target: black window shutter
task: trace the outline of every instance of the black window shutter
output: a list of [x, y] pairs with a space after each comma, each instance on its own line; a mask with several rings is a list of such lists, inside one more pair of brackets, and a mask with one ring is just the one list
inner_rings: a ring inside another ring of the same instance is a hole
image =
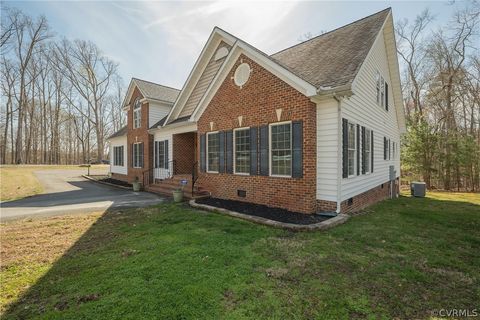
[[389, 109], [389, 104], [388, 85], [385, 81], [385, 106], [387, 112]]
[[131, 152], [130, 157], [131, 155], [130, 167], [134, 167], [134, 144], [131, 144]]
[[357, 124], [356, 128], [357, 130], [356, 135], [357, 155], [356, 163], [357, 167], [357, 175], [360, 175], [360, 125]]
[[371, 146], [371, 171], [373, 174], [374, 166], [374, 134], [372, 129], [371, 134], [371, 142], [370, 140]]
[[164, 167], [165, 169], [169, 169], [169, 149], [168, 140], [165, 140], [164, 143], [164, 150], [165, 154], [164, 159], [165, 159], [164, 163]]
[[233, 173], [233, 134], [232, 130], [230, 130], [225, 132], [226, 136], [226, 173], [230, 173], [229, 174]]
[[293, 137], [292, 146], [292, 178], [303, 178], [303, 123], [300, 119], [299, 121], [292, 121], [292, 139]]
[[347, 179], [348, 175], [348, 120], [346, 119], [342, 119], [342, 131], [343, 129], [342, 136], [342, 149], [343, 153], [342, 158], [342, 177]]
[[206, 136], [205, 134], [201, 134], [200, 137], [200, 168], [201, 172], [205, 172], [206, 166], [206, 155], [205, 148]]
[[159, 141], [154, 141], [154, 168], [158, 168], [159, 162], [159, 156], [158, 158], [159, 152]]
[[257, 162], [258, 164], [257, 157], [257, 152], [258, 144], [257, 127], [251, 127], [250, 130], [250, 174], [253, 175], [257, 175], [258, 173], [258, 167]]
[[219, 162], [219, 173], [224, 173], [225, 171], [225, 132], [223, 131], [221, 131], [218, 133], [219, 137], [219, 158], [218, 156]]
[[391, 141], [392, 140], [388, 139], [388, 160], [392, 159], [391, 158]]
[[268, 126], [261, 126], [260, 129], [260, 175], [267, 176], [269, 175], [269, 143], [268, 130]]
[[384, 160], [387, 160], [387, 139], [388, 138], [384, 137]]
[[365, 128], [363, 125], [361, 129], [362, 139], [362, 144], [361, 142], [362, 150], [362, 174], [365, 174], [366, 172], [366, 162], [365, 137]]
[[144, 157], [143, 159], [144, 153], [144, 145], [142, 142], [140, 145], [140, 156], [141, 160], [140, 167], [142, 167], [143, 169], [144, 163]]

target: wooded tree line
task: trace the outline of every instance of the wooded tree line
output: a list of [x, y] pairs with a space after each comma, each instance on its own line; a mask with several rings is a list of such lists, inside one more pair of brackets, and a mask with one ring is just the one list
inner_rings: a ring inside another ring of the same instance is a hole
[[2, 97], [0, 123], [0, 163], [57, 164], [76, 164], [94, 160], [99, 161], [105, 158], [106, 148], [105, 139], [125, 124], [125, 119], [122, 114], [121, 107], [124, 91], [122, 80], [118, 73], [118, 65], [103, 54], [99, 48], [92, 42], [81, 40], [72, 41], [55, 36], [44, 16], [33, 18], [16, 9], [2, 6], [1, 25], [1, 93]]
[[478, 191], [480, 175], [480, 54], [479, 23], [480, 7], [479, 2], [470, 2], [465, 9], [452, 13], [451, 20], [432, 32], [430, 26], [436, 20], [427, 10], [418, 15], [414, 21], [399, 21], [396, 25], [397, 46], [401, 67], [404, 71], [402, 82], [407, 128], [407, 133], [402, 140], [402, 166], [403, 176], [409, 179], [423, 179], [429, 188], [439, 188], [449, 190], [465, 190]]

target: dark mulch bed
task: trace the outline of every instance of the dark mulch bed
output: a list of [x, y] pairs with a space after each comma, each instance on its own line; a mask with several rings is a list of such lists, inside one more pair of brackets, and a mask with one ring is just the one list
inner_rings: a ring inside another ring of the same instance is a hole
[[272, 220], [287, 223], [305, 225], [317, 223], [324, 221], [331, 217], [322, 216], [317, 214], [305, 214], [289, 211], [284, 209], [268, 207], [268, 206], [249, 203], [245, 202], [230, 200], [226, 200], [215, 198], [204, 198], [202, 199], [197, 199], [196, 202], [237, 212], [254, 216], [261, 217]]
[[126, 187], [132, 188], [132, 184], [128, 183], [124, 181], [114, 179], [110, 178], [105, 178], [97, 181], [105, 182], [121, 186]]

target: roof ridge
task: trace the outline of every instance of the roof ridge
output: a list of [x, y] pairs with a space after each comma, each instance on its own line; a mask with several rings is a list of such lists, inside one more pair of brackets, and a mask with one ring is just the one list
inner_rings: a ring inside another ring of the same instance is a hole
[[132, 77], [132, 80], [137, 80], [145, 82], [159, 86], [164, 87], [170, 89], [176, 90], [177, 91], [181, 91], [180, 89], [174, 88], [173, 87], [161, 84], [146, 80], [141, 79], [134, 77]]
[[272, 57], [275, 55], [292, 48], [306, 43], [314, 40], [318, 38], [334, 32], [344, 28], [352, 25], [361, 21], [372, 17], [385, 11], [391, 11], [391, 7], [387, 7], [387, 8], [369, 15], [360, 19], [354, 21], [345, 25], [339, 27], [324, 33], [316, 36], [312, 38], [301, 42], [283, 49], [270, 55]]

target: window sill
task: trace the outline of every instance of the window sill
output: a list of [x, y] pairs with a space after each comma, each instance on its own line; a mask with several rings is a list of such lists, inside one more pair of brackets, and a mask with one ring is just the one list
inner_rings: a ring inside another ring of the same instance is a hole
[[270, 174], [269, 177], [278, 178], [292, 178], [292, 176], [290, 175], [278, 175]]
[[236, 175], [243, 176], [250, 176], [250, 174], [248, 173], [235, 172], [232, 174]]

